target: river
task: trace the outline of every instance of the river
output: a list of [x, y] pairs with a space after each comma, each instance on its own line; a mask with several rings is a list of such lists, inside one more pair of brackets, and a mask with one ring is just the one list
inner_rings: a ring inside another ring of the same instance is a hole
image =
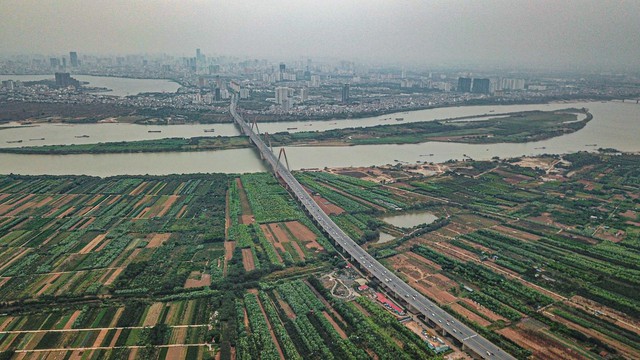
[[[273, 123], [260, 124], [260, 131], [277, 132], [296, 126], [300, 130], [319, 130], [390, 123], [396, 123], [395, 117], [403, 117], [405, 122], [423, 121], [477, 115], [533, 110], [551, 110], [572, 107], [587, 107], [595, 117], [581, 130], [574, 133], [538, 142], [515, 144], [462, 144], [442, 142], [430, 142], [406, 145], [368, 145], [345, 147], [286, 147], [291, 169], [380, 165], [401, 162], [442, 162], [452, 159], [462, 159], [465, 155], [478, 160], [488, 160], [495, 156], [502, 158], [526, 155], [559, 154], [585, 150], [592, 151], [600, 147], [608, 147], [635, 152], [640, 151], [640, 105], [633, 103], [611, 102], [578, 102], [535, 105], [482, 106], [438, 108], [359, 119], [301, 122]], [[151, 174], [160, 175], [174, 173], [218, 172], [235, 173], [265, 171], [253, 149], [240, 149], [208, 152], [111, 154], [93, 155], [30, 155], [0, 154], [0, 173], [39, 174], [81, 174], [103, 176], [130, 174]], [[22, 146], [49, 143], [69, 143], [134, 140], [153, 138], [203, 136], [205, 128], [216, 128], [215, 135], [235, 135], [238, 131], [229, 124], [207, 125], [177, 125], [158, 127], [163, 133], [147, 133], [151, 127], [126, 124], [110, 124], [58, 126], [61, 130], [52, 130], [56, 125], [49, 124], [38, 127], [0, 130], [0, 146], [16, 146], [5, 142], [23, 138]], [[27, 139], [45, 137], [45, 142]], [[90, 138], [74, 138], [87, 134]]]
[[[151, 92], [168, 92], [172, 93], [177, 91], [180, 86], [178, 83], [165, 79], [140, 79], [113, 77], [82, 75], [72, 75], [72, 77], [82, 82], [89, 82], [86, 86], [93, 87], [107, 88], [113, 91], [103, 92], [96, 93], [105, 95], [118, 96], [136, 95], [140, 93]], [[54, 80], [54, 74], [48, 75], [0, 75], [0, 81], [9, 80], [28, 82], [26, 81]]]

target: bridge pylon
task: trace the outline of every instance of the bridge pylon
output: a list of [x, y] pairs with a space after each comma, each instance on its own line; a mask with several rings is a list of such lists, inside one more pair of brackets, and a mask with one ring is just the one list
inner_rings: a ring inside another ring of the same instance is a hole
[[[281, 160], [280, 160], [283, 154], [284, 156], [285, 161], [286, 163], [287, 169], [290, 173], [290, 168], [285, 148], [280, 148], [276, 166], [280, 166]], [[276, 171], [277, 173], [277, 168]]]
[[258, 126], [257, 120], [255, 117], [252, 121], [251, 126], [251, 130], [253, 131], [255, 125], [255, 133], [258, 134], [260, 133]]

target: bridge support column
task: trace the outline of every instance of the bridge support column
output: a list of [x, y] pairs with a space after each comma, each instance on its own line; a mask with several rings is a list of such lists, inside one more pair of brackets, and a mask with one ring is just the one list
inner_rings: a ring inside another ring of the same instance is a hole
[[448, 335], [447, 334], [447, 333], [445, 329], [443, 328], [441, 328], [440, 332], [443, 337]]

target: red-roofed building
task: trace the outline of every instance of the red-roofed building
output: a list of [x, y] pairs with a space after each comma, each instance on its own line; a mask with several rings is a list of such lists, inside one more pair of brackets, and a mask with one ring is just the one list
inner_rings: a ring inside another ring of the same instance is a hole
[[405, 314], [404, 310], [399, 307], [391, 301], [385, 297], [382, 293], [377, 292], [376, 295], [376, 299], [386, 307], [394, 312], [399, 315], [405, 315]]
[[357, 288], [360, 291], [365, 291], [370, 288], [366, 285], [362, 285]]

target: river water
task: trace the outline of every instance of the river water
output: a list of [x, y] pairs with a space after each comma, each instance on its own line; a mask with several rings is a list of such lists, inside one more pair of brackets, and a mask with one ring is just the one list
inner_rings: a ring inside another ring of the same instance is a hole
[[[95, 76], [85, 75], [72, 75], [72, 77], [82, 82], [88, 82], [88, 87], [98, 87], [111, 89], [112, 91], [97, 93], [99, 94], [115, 96], [119, 96], [136, 95], [140, 93], [151, 92], [167, 92], [172, 93], [176, 92], [180, 85], [172, 81], [164, 79], [139, 79], [112, 77]], [[7, 80], [19, 80], [24, 82], [31, 81], [48, 80], [46, 79], [54, 80], [54, 74], [48, 75], [0, 75], [0, 81]]]
[[[380, 165], [401, 162], [442, 162], [452, 159], [463, 159], [465, 155], [478, 160], [488, 160], [495, 156], [502, 158], [530, 155], [567, 153], [583, 150], [592, 151], [600, 147], [610, 147], [625, 151], [640, 152], [640, 105], [633, 103], [611, 102], [536, 104], [534, 105], [485, 106], [454, 107], [424, 110], [359, 119], [301, 122], [273, 123], [260, 124], [260, 130], [272, 133], [290, 128], [298, 128], [290, 131], [315, 130], [394, 123], [396, 117], [402, 117], [404, 122], [424, 121], [468, 116], [531, 110], [554, 110], [572, 107], [588, 107], [594, 117], [583, 129], [575, 133], [537, 142], [518, 144], [482, 144], [478, 145], [438, 142], [404, 145], [368, 145], [344, 147], [286, 147], [291, 169]], [[39, 174], [81, 174], [103, 176], [130, 174], [156, 174], [211, 172], [239, 173], [265, 171], [254, 149], [241, 149], [208, 152], [111, 154], [93, 155], [28, 155], [0, 154], [0, 173]], [[109, 124], [62, 126], [47, 124], [38, 127], [0, 130], [0, 146], [16, 146], [134, 140], [157, 138], [214, 135], [237, 135], [237, 130], [230, 124], [204, 125], [178, 125], [155, 127], [125, 124]], [[5, 141], [23, 140], [22, 144], [10, 144]], [[216, 133], [203, 133], [208, 128], [214, 128]], [[37, 140], [28, 140], [45, 137], [45, 141]], [[157, 129], [162, 133], [148, 133]], [[75, 138], [86, 134], [89, 138]]]

